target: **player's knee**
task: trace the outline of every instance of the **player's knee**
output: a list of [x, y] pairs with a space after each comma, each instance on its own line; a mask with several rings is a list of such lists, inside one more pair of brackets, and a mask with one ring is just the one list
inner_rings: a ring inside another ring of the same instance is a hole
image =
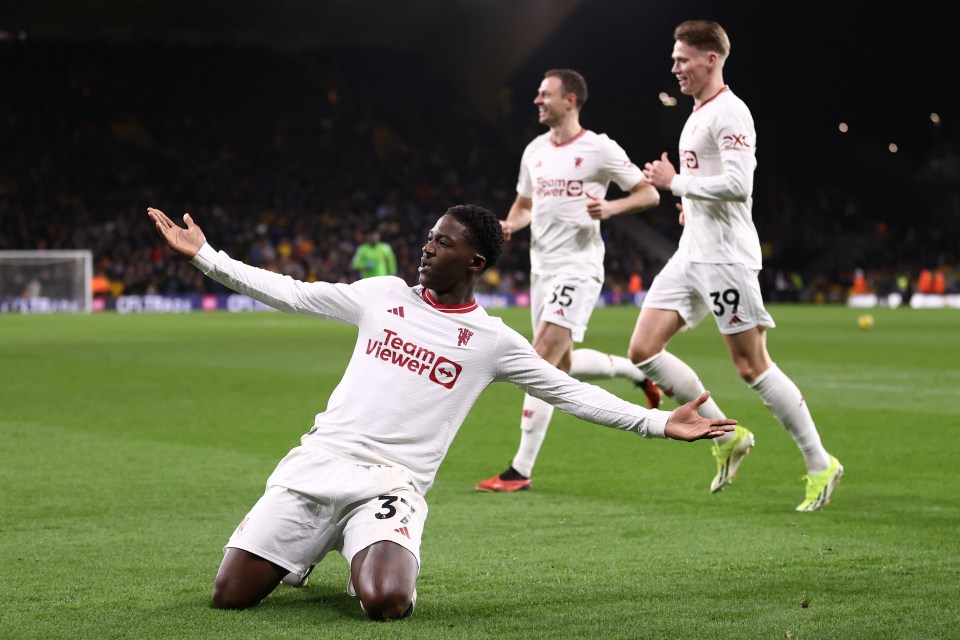
[[241, 608], [236, 600], [230, 596], [229, 591], [215, 585], [211, 599], [211, 606], [216, 609], [236, 609]]
[[379, 621], [397, 620], [407, 617], [412, 613], [415, 600], [414, 592], [403, 589], [395, 590], [372, 590], [366, 593], [361, 590], [359, 595], [363, 609], [370, 620]]
[[218, 579], [215, 583], [211, 600], [211, 607], [218, 609], [244, 609], [254, 606], [259, 603], [260, 599], [252, 597], [242, 589], [238, 589], [236, 583], [232, 581]]
[[765, 369], [760, 369], [759, 367], [751, 365], [748, 361], [739, 361], [735, 363], [738, 374], [744, 382], [750, 385], [762, 374]]
[[627, 356], [634, 365], [647, 360], [655, 355], [660, 351], [653, 347], [653, 345], [646, 344], [641, 341], [631, 341], [628, 347]]

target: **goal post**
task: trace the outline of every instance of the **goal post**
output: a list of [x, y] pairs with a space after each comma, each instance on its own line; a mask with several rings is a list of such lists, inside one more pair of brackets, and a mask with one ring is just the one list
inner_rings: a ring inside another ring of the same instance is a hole
[[93, 258], [91, 250], [0, 250], [0, 313], [89, 313], [92, 309]]

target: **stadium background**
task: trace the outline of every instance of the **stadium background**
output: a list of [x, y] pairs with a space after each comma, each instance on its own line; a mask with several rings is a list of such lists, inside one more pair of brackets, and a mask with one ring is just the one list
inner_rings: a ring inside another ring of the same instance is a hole
[[[175, 215], [191, 211], [216, 246], [238, 258], [304, 279], [353, 280], [348, 260], [366, 228], [379, 225], [397, 252], [402, 276], [411, 282], [425, 227], [449, 204], [475, 201], [504, 216], [512, 200], [522, 146], [541, 131], [531, 101], [544, 69], [563, 65], [583, 71], [592, 92], [582, 118], [586, 127], [612, 135], [639, 164], [674, 148], [690, 105], [669, 73], [672, 26], [688, 17], [711, 17], [725, 25], [734, 44], [725, 79], [751, 106], [759, 133], [754, 218], [765, 248], [764, 293], [768, 300], [845, 301], [858, 267], [879, 294], [897, 289], [897, 275], [913, 283], [922, 269], [940, 269], [949, 290], [956, 291], [960, 195], [956, 118], [958, 97], [949, 82], [946, 21], [935, 19], [935, 3], [914, 3], [896, 14], [860, 12], [837, 5], [685, 2], [667, 6], [616, 0], [281, 2], [108, 2], [70, 3], [53, 0], [5, 7], [0, 15], [0, 69], [6, 94], [0, 102], [0, 249], [92, 249], [97, 270], [110, 281], [110, 294], [181, 294], [223, 292], [161, 247], [143, 212], [149, 204]], [[607, 222], [607, 295], [625, 292], [634, 273], [647, 285], [672, 251], [680, 232], [669, 195], [655, 211]], [[484, 284], [487, 292], [523, 292], [526, 287], [528, 234], [524, 231], [510, 246], [500, 269]], [[22, 296], [25, 283], [6, 280], [0, 297]], [[661, 91], [679, 99], [676, 107], [662, 105]]]

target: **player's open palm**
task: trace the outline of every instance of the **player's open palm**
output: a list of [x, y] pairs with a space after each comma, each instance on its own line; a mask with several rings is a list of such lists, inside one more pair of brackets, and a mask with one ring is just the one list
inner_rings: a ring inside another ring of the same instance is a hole
[[148, 215], [154, 222], [158, 232], [171, 248], [189, 259], [193, 258], [206, 241], [205, 236], [201, 230], [194, 222], [190, 214], [184, 214], [183, 218], [186, 228], [180, 227], [161, 211], [152, 207], [148, 209]]
[[701, 439], [712, 439], [734, 430], [737, 422], [735, 419], [711, 419], [699, 416], [698, 409], [710, 396], [710, 391], [704, 391], [698, 398], [679, 407], [671, 413], [665, 427], [665, 434], [668, 438], [690, 442]]

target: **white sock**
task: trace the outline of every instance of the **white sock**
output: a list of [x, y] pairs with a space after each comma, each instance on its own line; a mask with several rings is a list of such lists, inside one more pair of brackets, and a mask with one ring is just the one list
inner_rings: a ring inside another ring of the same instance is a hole
[[282, 578], [281, 582], [291, 587], [298, 588], [304, 586], [307, 577], [300, 574], [289, 572]]
[[607, 379], [617, 377], [627, 378], [637, 384], [641, 384], [647, 379], [642, 371], [627, 358], [620, 356], [616, 356], [591, 349], [582, 348], [573, 350], [571, 360], [570, 375], [582, 380]]
[[515, 470], [527, 477], [531, 477], [534, 464], [544, 439], [555, 407], [548, 403], [529, 395], [525, 395], [521, 423], [521, 439], [519, 448], [513, 460], [512, 465]]
[[770, 368], [749, 384], [759, 395], [772, 414], [791, 435], [802, 453], [809, 473], [813, 474], [826, 470], [829, 465], [829, 455], [822, 445], [820, 437], [806, 403], [799, 389], [774, 363]]
[[[664, 350], [637, 365], [649, 379], [653, 381], [665, 394], [679, 404], [683, 404], [696, 398], [706, 390], [695, 371], [687, 364], [669, 352]], [[727, 418], [711, 396], [698, 410], [699, 415], [712, 419]], [[735, 432], [729, 432], [713, 440], [716, 445], [720, 445], [735, 437]]]
[[[649, 379], [653, 381], [666, 395], [672, 398], [679, 404], [683, 404], [697, 398], [706, 389], [694, 370], [688, 365], [672, 354], [664, 350], [637, 365]], [[698, 412], [701, 416], [713, 419], [727, 418], [711, 396], [700, 408]]]

